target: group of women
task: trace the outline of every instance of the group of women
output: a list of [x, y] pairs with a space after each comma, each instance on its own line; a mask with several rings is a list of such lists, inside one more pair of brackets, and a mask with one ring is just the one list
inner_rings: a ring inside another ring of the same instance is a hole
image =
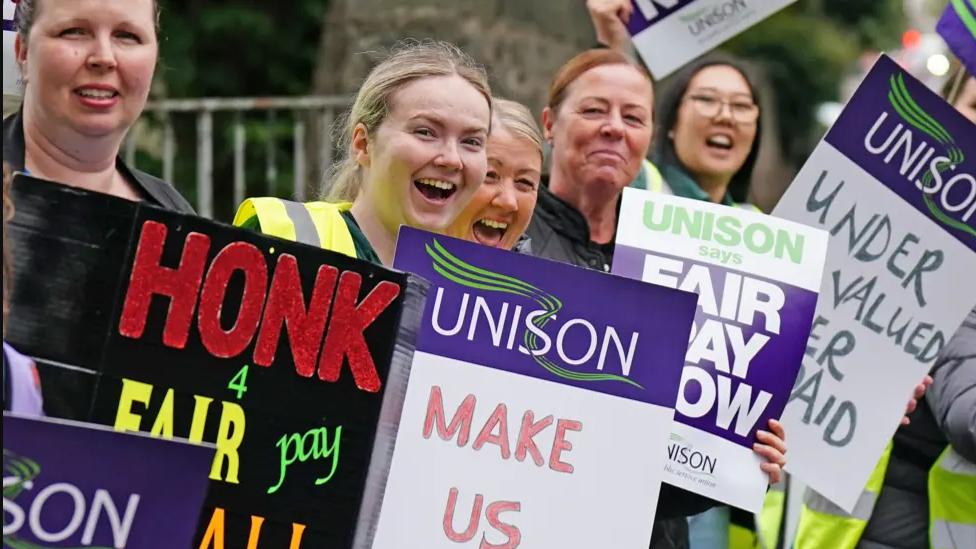
[[[525, 106], [493, 96], [486, 72], [460, 49], [437, 41], [406, 44], [373, 68], [356, 95], [343, 134], [344, 159], [330, 171], [323, 200], [301, 204], [270, 197], [249, 199], [239, 207], [234, 225], [318, 246], [385, 266], [392, 263], [399, 227], [405, 225], [598, 270], [610, 271], [621, 192], [627, 185], [743, 208], [761, 136], [759, 91], [742, 65], [732, 59], [708, 56], [682, 69], [655, 106], [655, 87], [645, 68], [621, 51], [629, 2], [614, 0], [588, 4], [602, 44], [569, 60], [554, 77], [540, 127]], [[143, 111], [158, 58], [158, 9], [154, 0], [21, 0], [17, 13], [16, 56], [24, 75], [25, 92], [21, 109], [4, 119], [4, 241], [11, 212], [8, 169], [189, 214], [192, 207], [167, 183], [128, 166], [118, 156], [123, 137]], [[688, 519], [721, 504], [665, 484], [660, 499], [651, 549], [685, 548], [689, 544]], [[35, 396], [5, 396], [5, 408], [41, 410], [31, 363], [4, 344], [4, 386], [24, 387]], [[780, 480], [786, 449], [783, 427], [775, 421], [757, 435], [755, 449], [772, 484]], [[959, 109], [976, 117], [976, 80], [968, 75]], [[4, 334], [7, 326], [8, 249], [4, 244]]]

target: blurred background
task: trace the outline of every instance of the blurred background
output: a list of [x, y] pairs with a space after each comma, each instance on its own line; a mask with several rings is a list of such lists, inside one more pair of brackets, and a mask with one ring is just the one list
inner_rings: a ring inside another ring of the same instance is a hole
[[[488, 68], [496, 94], [526, 103], [539, 115], [550, 80], [560, 65], [596, 40], [583, 0], [289, 0], [159, 0], [162, 11], [161, 61], [147, 113], [130, 134], [124, 153], [136, 166], [173, 182], [202, 215], [229, 222], [244, 196], [267, 195], [311, 200], [320, 192], [323, 168], [338, 159], [333, 132], [361, 80], [382, 51], [405, 38], [433, 38], [456, 43]], [[888, 54], [933, 89], [940, 87], [949, 68], [948, 53], [933, 27], [947, 0], [802, 0], [730, 41], [722, 49], [752, 61], [760, 72], [770, 100], [764, 110], [767, 137], [753, 184], [753, 201], [769, 212], [879, 54]]]

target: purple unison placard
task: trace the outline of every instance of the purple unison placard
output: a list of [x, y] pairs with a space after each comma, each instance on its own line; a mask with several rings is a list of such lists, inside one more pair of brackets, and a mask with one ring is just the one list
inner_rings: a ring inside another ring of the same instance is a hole
[[208, 488], [210, 471], [215, 451], [213, 447], [115, 432], [109, 429], [53, 420], [24, 418], [3, 413], [3, 470], [4, 547], [31, 549], [83, 548], [102, 549], [190, 549]]
[[758, 430], [770, 430], [769, 419], [778, 419], [786, 406], [804, 357], [818, 299], [828, 239], [826, 231], [770, 217], [754, 211], [635, 189], [626, 189], [622, 198], [612, 273], [657, 285], [695, 292], [699, 295], [697, 312], [687, 349], [668, 455], [665, 482], [756, 513], [762, 506], [769, 482], [752, 447]]
[[669, 408], [674, 407], [697, 298], [695, 294], [641, 282], [418, 230], [403, 226], [398, 239], [394, 267], [423, 276], [431, 281], [417, 350], [509, 372]]
[[924, 215], [935, 222], [970, 249], [976, 251], [976, 126], [916, 79], [904, 71], [889, 57], [881, 55], [825, 138], [826, 141]]
[[[716, 405], [702, 415], [694, 417], [681, 414], [681, 403], [675, 417], [677, 421], [749, 449], [755, 441], [755, 430], [760, 429], [768, 430], [768, 420], [779, 418], [787, 403], [803, 358], [818, 298], [817, 292], [766, 277], [661, 253], [652, 252], [656, 258], [682, 264], [681, 273], [674, 272], [679, 280], [686, 280], [693, 271], [706, 273], [720, 307], [730, 311], [725, 296], [737, 293], [741, 296], [752, 288], [776, 289], [784, 299], [778, 309], [778, 334], [769, 328], [770, 316], [758, 313], [752, 326], [739, 322], [736, 313], [715, 316], [699, 306], [695, 321], [695, 333], [686, 361], [686, 368], [716, 381], [716, 394], [721, 380], [729, 382], [729, 406]], [[640, 280], [648, 252], [628, 246], [618, 246], [615, 251], [613, 272]], [[686, 383], [678, 402], [701, 403], [704, 385], [696, 381]], [[759, 290], [759, 299], [775, 300], [771, 292]], [[725, 335], [713, 337], [709, 332], [713, 326], [719, 326]], [[714, 344], [725, 347], [721, 353], [715, 353]], [[720, 354], [728, 360], [709, 360]], [[742, 349], [749, 349], [747, 359]]]

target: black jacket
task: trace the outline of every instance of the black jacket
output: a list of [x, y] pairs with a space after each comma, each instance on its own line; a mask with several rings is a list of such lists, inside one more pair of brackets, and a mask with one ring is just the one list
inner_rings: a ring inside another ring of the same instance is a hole
[[[121, 158], [117, 156], [116, 163], [117, 167], [124, 177], [138, 189], [148, 203], [170, 210], [182, 213], [195, 214], [193, 208], [173, 187], [162, 180], [139, 170], [131, 168], [125, 164]], [[3, 120], [3, 161], [8, 163], [13, 172], [25, 171], [25, 144], [22, 111], [19, 111]]]
[[[81, 374], [71, 370], [39, 363], [45, 412], [48, 416], [67, 419], [84, 420], [84, 415], [77, 415], [77, 410], [84, 410], [93, 389], [92, 382], [93, 376]], [[160, 179], [125, 165], [121, 158], [117, 158], [116, 163], [118, 170], [140, 193], [146, 203], [169, 210], [192, 215], [194, 211], [190, 204], [171, 186]], [[25, 143], [22, 113], [19, 111], [3, 120], [3, 159], [14, 172], [25, 170]], [[21, 287], [20, 277], [29, 277], [32, 271], [45, 269], [23, 258], [30, 254], [23, 254], [16, 263], [14, 289]], [[16, 249], [19, 243], [17, 231], [11, 231], [9, 244]], [[12, 193], [16, 208], [17, 196], [16, 187]]]
[[[532, 255], [579, 266], [609, 272], [613, 261], [613, 242], [601, 245], [590, 241], [590, 230], [587, 221], [578, 210], [549, 191], [547, 180], [540, 186], [536, 208], [526, 234], [531, 239]], [[721, 503], [667, 484], [662, 484], [650, 549], [688, 549], [688, 527], [687, 518], [701, 513], [720, 505]], [[612, 546], [612, 540], [608, 540], [608, 546]]]

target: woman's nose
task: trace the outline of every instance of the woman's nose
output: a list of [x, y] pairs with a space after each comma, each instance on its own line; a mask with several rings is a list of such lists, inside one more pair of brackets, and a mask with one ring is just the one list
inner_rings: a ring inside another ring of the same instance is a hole
[[111, 43], [111, 39], [107, 37], [99, 37], [93, 42], [92, 49], [86, 61], [89, 67], [100, 69], [114, 69], [117, 65], [117, 61]]
[[611, 113], [605, 121], [601, 129], [601, 134], [606, 137], [618, 138], [622, 136], [625, 130], [622, 118], [616, 113]]
[[506, 183], [508, 184], [499, 185], [499, 190], [496, 194], [493, 200], [493, 205], [507, 212], [516, 212], [518, 209], [518, 204], [514, 187], [512, 183]]

